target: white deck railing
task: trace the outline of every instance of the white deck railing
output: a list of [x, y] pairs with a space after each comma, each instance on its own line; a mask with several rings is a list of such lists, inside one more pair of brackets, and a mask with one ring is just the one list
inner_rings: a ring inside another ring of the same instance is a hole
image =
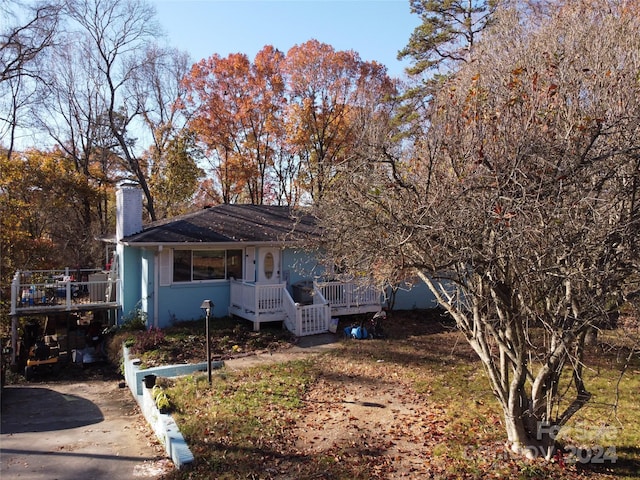
[[[107, 274], [95, 269], [74, 271], [66, 270], [43, 270], [23, 272], [19, 271], [15, 273], [11, 286], [11, 299], [10, 314], [13, 315], [39, 311], [73, 310], [79, 307], [117, 305], [118, 279], [109, 279]], [[78, 281], [76, 274], [83, 280]]]
[[255, 320], [261, 315], [272, 314], [284, 311], [283, 302], [283, 297], [286, 290], [286, 283], [262, 285], [253, 283], [248, 283], [241, 281], [232, 279], [230, 282], [230, 306], [232, 310], [240, 310], [249, 315], [251, 320]]
[[333, 281], [327, 282], [315, 281], [314, 286], [322, 295], [333, 308], [357, 309], [363, 306], [377, 306], [381, 305], [381, 296], [380, 291], [371, 286], [345, 282]]
[[286, 328], [296, 335], [301, 336], [325, 332], [328, 330], [331, 312], [328, 304], [318, 290], [313, 297], [315, 302], [310, 305], [302, 305], [295, 303], [288, 291], [285, 283], [267, 285], [263, 285], [235, 280], [230, 281], [230, 312], [254, 323], [254, 329], [259, 329], [260, 322], [279, 321], [284, 321]]
[[284, 283], [269, 285], [263, 285], [235, 280], [230, 280], [230, 313], [253, 322], [255, 331], [259, 329], [261, 322], [283, 321], [287, 329], [298, 336], [328, 332], [331, 315], [346, 315], [380, 310], [381, 306], [380, 293], [373, 288], [338, 282], [314, 282], [313, 303], [308, 306], [294, 302]]
[[286, 312], [285, 327], [297, 336], [305, 336], [327, 332], [329, 328], [329, 324], [331, 316], [331, 309], [329, 304], [319, 291], [314, 289], [313, 300], [314, 303], [309, 305], [302, 305], [294, 302], [288, 291], [285, 290], [285, 306]]

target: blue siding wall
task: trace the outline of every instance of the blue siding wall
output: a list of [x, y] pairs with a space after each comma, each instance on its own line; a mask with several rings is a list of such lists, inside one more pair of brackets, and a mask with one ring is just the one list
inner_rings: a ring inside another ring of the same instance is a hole
[[211, 300], [215, 305], [211, 314], [212, 318], [228, 316], [230, 289], [228, 281], [215, 281], [204, 283], [176, 284], [160, 288], [158, 302], [158, 324], [160, 328], [166, 327], [177, 321], [193, 320], [203, 318], [203, 313], [200, 306], [205, 299]]
[[403, 285], [398, 289], [395, 297], [394, 310], [402, 310], [425, 309], [433, 308], [437, 306], [435, 298], [424, 282], [420, 281], [411, 286]]
[[142, 250], [135, 248], [126, 248], [119, 244], [117, 248], [119, 261], [120, 288], [120, 296], [122, 307], [122, 314], [125, 318], [136, 309], [140, 307], [139, 302], [141, 298], [141, 260]]
[[[230, 296], [229, 281], [216, 281], [197, 283], [176, 284], [168, 286], [157, 286], [155, 270], [157, 266], [156, 259], [157, 251], [153, 249], [125, 248], [119, 245], [121, 292], [123, 315], [127, 316], [137, 308], [141, 308], [148, 313], [148, 325], [153, 327], [157, 314], [157, 327], [164, 328], [177, 321], [194, 320], [204, 318], [200, 305], [204, 299], [211, 300], [215, 305], [211, 318], [228, 316]], [[282, 256], [283, 279], [287, 279], [288, 286], [301, 281], [311, 280], [323, 274], [323, 268], [309, 252], [303, 249], [283, 249]], [[404, 310], [432, 308], [436, 306], [436, 301], [423, 282], [418, 282], [413, 287], [404, 286], [397, 291], [394, 308], [397, 310]]]
[[317, 262], [314, 256], [308, 251], [301, 249], [285, 249], [282, 254], [283, 258], [283, 270], [284, 278], [288, 278], [287, 284], [290, 286], [298, 282], [308, 280], [313, 280], [314, 278], [323, 274], [324, 270]]

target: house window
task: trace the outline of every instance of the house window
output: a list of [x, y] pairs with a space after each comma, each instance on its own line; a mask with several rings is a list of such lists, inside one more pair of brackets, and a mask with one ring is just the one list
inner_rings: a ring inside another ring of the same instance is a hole
[[243, 279], [243, 271], [242, 262], [243, 254], [242, 250], [226, 250], [226, 258], [227, 278]]
[[182, 282], [216, 280], [222, 280], [230, 278], [242, 278], [242, 250], [174, 250], [173, 261], [173, 282]]
[[192, 251], [192, 263], [193, 281], [204, 280], [225, 279], [225, 251]]
[[173, 282], [186, 282], [191, 281], [191, 251], [187, 250], [175, 250], [173, 258]]

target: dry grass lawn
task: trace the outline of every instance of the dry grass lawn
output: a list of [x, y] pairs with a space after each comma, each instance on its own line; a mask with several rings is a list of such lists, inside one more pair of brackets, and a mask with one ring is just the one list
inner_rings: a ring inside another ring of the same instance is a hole
[[[640, 429], [640, 408], [636, 401], [640, 386], [640, 361], [636, 353], [621, 383], [615, 411], [615, 387], [625, 357], [593, 346], [594, 368], [588, 370], [595, 401], [575, 418], [594, 433], [590, 442], [608, 441], [616, 448], [618, 460], [594, 465], [573, 463], [568, 455], [559, 464], [513, 458], [503, 447], [504, 435], [500, 410], [491, 393], [481, 365], [460, 335], [441, 319], [428, 312], [417, 312], [393, 318], [386, 324], [387, 340], [346, 340], [330, 352], [301, 358], [292, 355], [289, 362], [270, 363], [242, 370], [217, 370], [211, 389], [203, 377], [188, 377], [166, 385], [176, 406], [175, 417], [197, 460], [190, 470], [170, 472], [166, 479], [205, 478], [315, 479], [482, 478], [638, 478], [640, 463], [638, 436]], [[607, 437], [597, 436], [605, 430]]]

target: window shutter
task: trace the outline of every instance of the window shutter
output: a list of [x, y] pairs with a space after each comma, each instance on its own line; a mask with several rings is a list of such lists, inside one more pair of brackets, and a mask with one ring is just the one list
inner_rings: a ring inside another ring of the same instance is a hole
[[159, 280], [160, 286], [167, 286], [171, 285], [172, 281], [172, 249], [165, 248], [159, 252]]

